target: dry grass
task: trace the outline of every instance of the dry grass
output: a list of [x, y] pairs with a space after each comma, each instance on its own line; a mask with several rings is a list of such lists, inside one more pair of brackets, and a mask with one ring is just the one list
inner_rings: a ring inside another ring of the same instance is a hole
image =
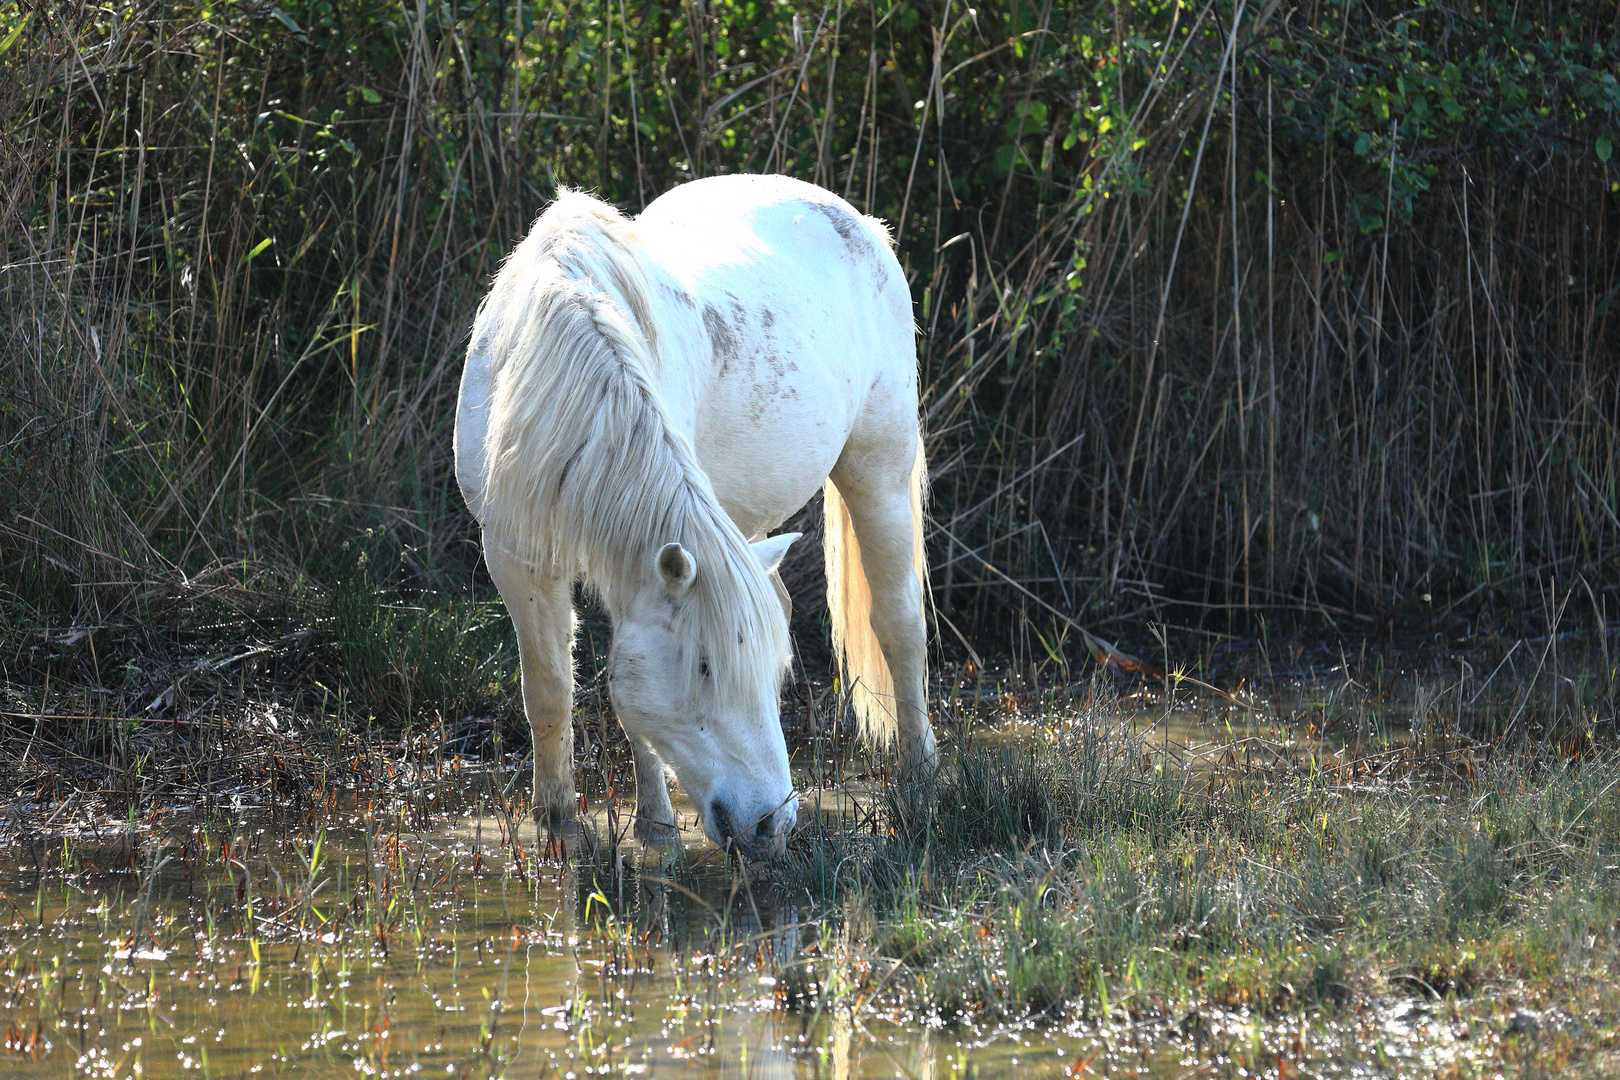
[[[461, 16], [373, 3], [335, 14], [258, 5], [0, 9], [0, 36], [16, 31], [0, 90], [3, 263], [0, 288], [0, 584], [8, 654], [26, 655], [55, 633], [87, 630], [101, 666], [138, 665], [165, 595], [272, 597], [275, 635], [319, 628], [361, 551], [384, 609], [433, 608], [452, 626], [479, 624], [489, 592], [449, 468], [451, 414], [466, 323], [493, 266], [560, 181], [591, 186], [633, 210], [681, 179], [723, 171], [782, 170], [827, 184], [895, 225], [917, 297], [934, 493], [930, 554], [941, 638], [949, 655], [1004, 655], [1025, 682], [1081, 654], [1077, 622], [1146, 650], [1148, 621], [1272, 637], [1298, 630], [1349, 638], [1494, 632], [1516, 640], [1608, 627], [1620, 530], [1613, 290], [1613, 198], [1604, 154], [1585, 141], [1613, 111], [1551, 74], [1548, 119], [1390, 139], [1328, 106], [1384, 88], [1375, 63], [1347, 70], [1332, 47], [1349, 30], [1380, 43], [1387, 12], [1364, 4], [1312, 4], [1281, 22], [1271, 6], [1208, 4], [1124, 13], [1025, 5], [868, 8], [842, 3], [781, 9], [757, 25], [708, 9], [623, 3], [594, 21], [494, 10]], [[400, 657], [372, 656], [382, 667], [348, 682], [364, 712], [423, 714]], [[807, 663], [820, 669], [819, 555], [808, 542], [792, 555]], [[1601, 38], [1606, 23], [1583, 9], [1559, 15], [1573, 42]], [[38, 688], [44, 671], [11, 661], [6, 680]]]

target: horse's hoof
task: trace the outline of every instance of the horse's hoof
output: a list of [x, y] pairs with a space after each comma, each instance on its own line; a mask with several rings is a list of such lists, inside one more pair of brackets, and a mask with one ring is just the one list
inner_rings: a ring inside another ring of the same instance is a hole
[[535, 806], [533, 813], [534, 819], [538, 828], [547, 831], [554, 831], [565, 828], [573, 823], [575, 815], [575, 804], [571, 801], [567, 804], [547, 806]]
[[673, 851], [680, 847], [679, 830], [670, 823], [655, 820], [637, 815], [634, 825], [634, 837], [647, 849], [660, 848]]
[[913, 735], [903, 738], [900, 756], [900, 771], [903, 778], [913, 782], [927, 782], [933, 780], [939, 771], [940, 761], [936, 741], [931, 730], [925, 727], [920, 735]]

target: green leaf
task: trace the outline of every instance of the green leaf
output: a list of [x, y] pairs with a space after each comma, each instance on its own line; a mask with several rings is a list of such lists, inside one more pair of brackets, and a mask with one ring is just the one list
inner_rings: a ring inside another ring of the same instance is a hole
[[1605, 162], [1609, 162], [1612, 152], [1612, 141], [1610, 135], [1606, 132], [1599, 135], [1596, 141], [1595, 148], [1596, 153], [1600, 161]]
[[3, 55], [11, 49], [28, 25], [32, 18], [34, 12], [27, 12], [18, 22], [0, 41], [0, 55]]
[[381, 103], [382, 99], [380, 94], [375, 90], [367, 86], [362, 85], [357, 88], [362, 97], [367, 103], [375, 105]]
[[1007, 123], [1006, 128], [1009, 137], [1016, 139], [1028, 135], [1044, 132], [1048, 118], [1048, 107], [1042, 102], [1020, 102], [1015, 106], [1014, 115]]
[[301, 37], [304, 36], [304, 32], [293, 18], [279, 8], [271, 8], [271, 15], [284, 25], [290, 32]]
[[274, 237], [267, 237], [256, 245], [242, 260], [241, 265], [244, 266], [258, 255], [271, 246], [274, 242]]
[[1002, 144], [996, 148], [993, 158], [993, 175], [1004, 178], [1012, 169], [1016, 154], [1015, 147], [1009, 144]]

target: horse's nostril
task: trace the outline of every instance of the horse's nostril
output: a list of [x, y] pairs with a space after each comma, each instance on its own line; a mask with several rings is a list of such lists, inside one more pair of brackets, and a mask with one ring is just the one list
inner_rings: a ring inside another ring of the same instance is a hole
[[729, 813], [722, 802], [717, 799], [712, 801], [709, 810], [711, 820], [714, 826], [714, 830], [722, 845], [728, 844], [735, 832], [734, 826]]
[[757, 838], [763, 840], [769, 840], [773, 838], [775, 833], [775, 813], [765, 815], [759, 820], [754, 831]]

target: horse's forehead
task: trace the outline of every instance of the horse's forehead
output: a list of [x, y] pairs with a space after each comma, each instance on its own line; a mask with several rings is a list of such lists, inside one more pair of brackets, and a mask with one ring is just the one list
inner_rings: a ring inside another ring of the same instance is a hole
[[680, 602], [669, 593], [657, 579], [649, 579], [640, 585], [623, 616], [629, 624], [673, 632], [680, 612]]

